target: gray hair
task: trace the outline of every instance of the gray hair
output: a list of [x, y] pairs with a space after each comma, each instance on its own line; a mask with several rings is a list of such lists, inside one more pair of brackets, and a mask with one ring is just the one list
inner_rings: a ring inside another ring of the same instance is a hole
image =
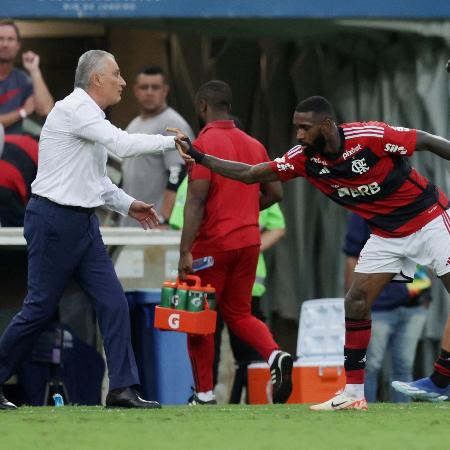
[[75, 79], [74, 86], [75, 88], [79, 87], [85, 90], [89, 87], [91, 75], [95, 72], [97, 72], [102, 69], [105, 57], [110, 57], [114, 59], [114, 57], [112, 54], [102, 50], [89, 50], [80, 56], [76, 70], [75, 75]]

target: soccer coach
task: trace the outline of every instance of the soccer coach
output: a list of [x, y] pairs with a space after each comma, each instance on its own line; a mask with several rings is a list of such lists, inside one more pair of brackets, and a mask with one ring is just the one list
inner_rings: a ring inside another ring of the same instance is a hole
[[95, 206], [105, 205], [113, 210], [138, 220], [144, 229], [156, 227], [158, 218], [153, 206], [134, 199], [112, 183], [106, 174], [107, 148], [120, 157], [126, 157], [175, 149], [174, 137], [158, 135], [129, 134], [117, 128], [105, 119], [104, 109], [119, 102], [125, 82], [113, 55], [102, 50], [89, 50], [80, 57], [75, 75], [75, 89], [69, 96], [58, 102], [48, 116], [41, 133], [37, 176], [32, 185], [32, 194], [26, 210], [24, 225], [24, 235], [27, 242], [28, 258], [28, 292], [21, 310], [12, 320], [0, 340], [0, 409], [13, 409], [17, 407], [4, 397], [1, 386], [11, 375], [22, 359], [29, 351], [43, 329], [53, 316], [69, 278], [73, 276], [82, 288], [93, 300], [103, 338], [109, 374], [109, 392], [105, 403], [110, 407], [159, 408], [159, 403], [141, 399], [136, 389], [139, 379], [130, 337], [129, 313], [126, 299], [102, 240], [98, 220], [94, 213]]

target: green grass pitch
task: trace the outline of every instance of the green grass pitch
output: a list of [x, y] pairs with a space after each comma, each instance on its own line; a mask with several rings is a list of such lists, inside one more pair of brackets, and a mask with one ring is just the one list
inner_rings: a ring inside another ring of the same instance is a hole
[[0, 449], [5, 450], [70, 450], [74, 449], [139, 450], [191, 449], [196, 450], [289, 450], [293, 449], [312, 450], [330, 449], [335, 450], [400, 450], [434, 450], [448, 447], [450, 436], [450, 402], [436, 404], [416, 403], [406, 405], [378, 404], [370, 406], [369, 411], [313, 412], [308, 410], [306, 405], [274, 405], [262, 406], [230, 405], [201, 407], [169, 406], [162, 409], [148, 411], [108, 409], [100, 407], [23, 407], [15, 411], [0, 411]]

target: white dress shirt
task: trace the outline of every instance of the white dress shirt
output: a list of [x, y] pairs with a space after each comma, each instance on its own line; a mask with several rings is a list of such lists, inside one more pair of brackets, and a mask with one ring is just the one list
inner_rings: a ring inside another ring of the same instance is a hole
[[134, 199], [111, 182], [106, 173], [107, 149], [122, 158], [136, 155], [162, 152], [175, 149], [174, 137], [158, 135], [130, 134], [114, 126], [105, 118], [105, 114], [90, 96], [82, 88], [76, 88], [69, 96], [57, 102], [47, 118], [41, 133], [39, 144], [39, 156], [37, 176], [32, 185], [32, 193], [45, 197], [59, 204], [85, 207], [89, 208], [104, 205], [126, 216], [130, 206]]

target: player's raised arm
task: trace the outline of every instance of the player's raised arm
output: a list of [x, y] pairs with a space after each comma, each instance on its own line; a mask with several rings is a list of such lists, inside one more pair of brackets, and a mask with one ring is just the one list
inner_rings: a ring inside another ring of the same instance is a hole
[[190, 141], [186, 140], [182, 140], [175, 138], [176, 144], [181, 156], [188, 162], [194, 161], [225, 177], [233, 179], [249, 184], [263, 182], [277, 181], [278, 177], [272, 170], [269, 161], [255, 165], [251, 165], [243, 163], [221, 159], [213, 156], [204, 154], [193, 147]]
[[416, 150], [419, 151], [427, 150], [447, 160], [450, 160], [450, 141], [442, 137], [428, 133], [423, 131], [417, 130], [417, 137]]

